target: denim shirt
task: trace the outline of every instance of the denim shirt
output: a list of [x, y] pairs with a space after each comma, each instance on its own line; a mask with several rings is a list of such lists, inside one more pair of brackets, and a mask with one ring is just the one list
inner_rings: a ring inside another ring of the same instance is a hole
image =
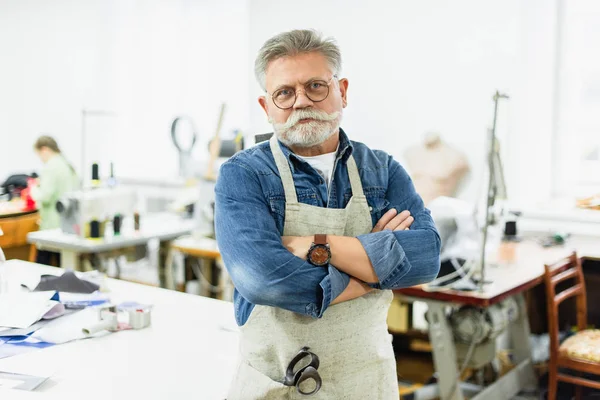
[[[215, 218], [216, 237], [223, 260], [234, 284], [234, 305], [236, 321], [240, 325], [245, 324], [255, 305], [267, 305], [314, 317], [320, 318], [334, 299], [343, 292], [351, 278], [331, 264], [326, 267], [316, 267], [289, 252], [282, 243], [285, 213], [285, 193], [268, 140], [235, 155], [222, 165], [216, 185]], [[393, 207], [399, 212], [408, 209], [415, 220], [409, 230], [376, 232], [358, 236], [372, 264], [379, 281], [371, 285], [377, 289], [395, 289], [425, 283], [435, 278], [439, 270], [440, 239], [433, 221], [420, 196], [416, 193], [411, 179], [403, 167], [384, 151], [372, 150], [362, 143], [351, 141], [340, 128], [340, 140], [329, 191], [326, 184], [317, 171], [279, 142], [290, 166], [299, 202], [319, 207], [344, 208], [352, 196], [346, 162], [351, 153], [356, 161], [374, 226], [384, 213]]]

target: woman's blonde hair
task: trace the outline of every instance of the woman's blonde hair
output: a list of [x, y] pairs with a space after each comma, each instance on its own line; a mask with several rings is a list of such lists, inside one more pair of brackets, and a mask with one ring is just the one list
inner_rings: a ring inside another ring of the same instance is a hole
[[41, 150], [41, 148], [46, 147], [55, 152], [56, 153], [61, 153], [61, 151], [55, 139], [49, 136], [45, 135], [44, 136], [40, 136], [36, 141], [33, 147], [37, 150]]

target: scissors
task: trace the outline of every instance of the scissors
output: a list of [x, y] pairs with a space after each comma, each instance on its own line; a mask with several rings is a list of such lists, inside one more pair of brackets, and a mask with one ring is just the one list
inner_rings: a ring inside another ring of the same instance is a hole
[[[298, 392], [302, 395], [310, 396], [316, 393], [320, 390], [322, 383], [321, 378], [317, 370], [319, 366], [319, 359], [317, 355], [309, 351], [310, 347], [304, 346], [288, 365], [283, 383], [287, 386], [295, 386]], [[309, 392], [305, 392], [300, 388], [300, 384], [310, 379], [315, 380], [316, 388]], [[296, 371], [294, 371], [298, 363], [307, 357], [310, 357], [310, 362]]]

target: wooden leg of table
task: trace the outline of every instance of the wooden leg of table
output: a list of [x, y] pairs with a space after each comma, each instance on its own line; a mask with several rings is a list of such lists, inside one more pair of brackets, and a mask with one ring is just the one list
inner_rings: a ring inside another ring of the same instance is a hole
[[171, 241], [161, 241], [159, 249], [158, 265], [159, 281], [160, 287], [170, 289], [172, 290], [175, 289], [173, 273], [173, 259], [171, 245]]
[[31, 246], [30, 244], [30, 248], [28, 261], [31, 262], [36, 262], [37, 258], [37, 255], [38, 251], [36, 246], [32, 244]]
[[167, 289], [175, 290], [175, 280], [173, 268], [174, 259], [173, 250], [169, 247], [168, 251], [167, 249], [167, 254], [165, 258], [165, 285]]
[[218, 299], [222, 299], [222, 294], [221, 275], [215, 259], [208, 260], [210, 266], [211, 274], [211, 286], [212, 284], [211, 293], [212, 293], [211, 297]]

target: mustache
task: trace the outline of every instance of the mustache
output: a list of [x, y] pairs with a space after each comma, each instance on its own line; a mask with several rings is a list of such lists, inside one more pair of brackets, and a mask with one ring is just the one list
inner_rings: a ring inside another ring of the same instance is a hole
[[284, 123], [275, 123], [274, 126], [281, 130], [287, 130], [293, 127], [300, 121], [304, 119], [311, 119], [319, 121], [329, 122], [334, 120], [338, 118], [340, 112], [337, 111], [330, 114], [323, 111], [312, 109], [300, 109], [291, 113], [286, 122]]

